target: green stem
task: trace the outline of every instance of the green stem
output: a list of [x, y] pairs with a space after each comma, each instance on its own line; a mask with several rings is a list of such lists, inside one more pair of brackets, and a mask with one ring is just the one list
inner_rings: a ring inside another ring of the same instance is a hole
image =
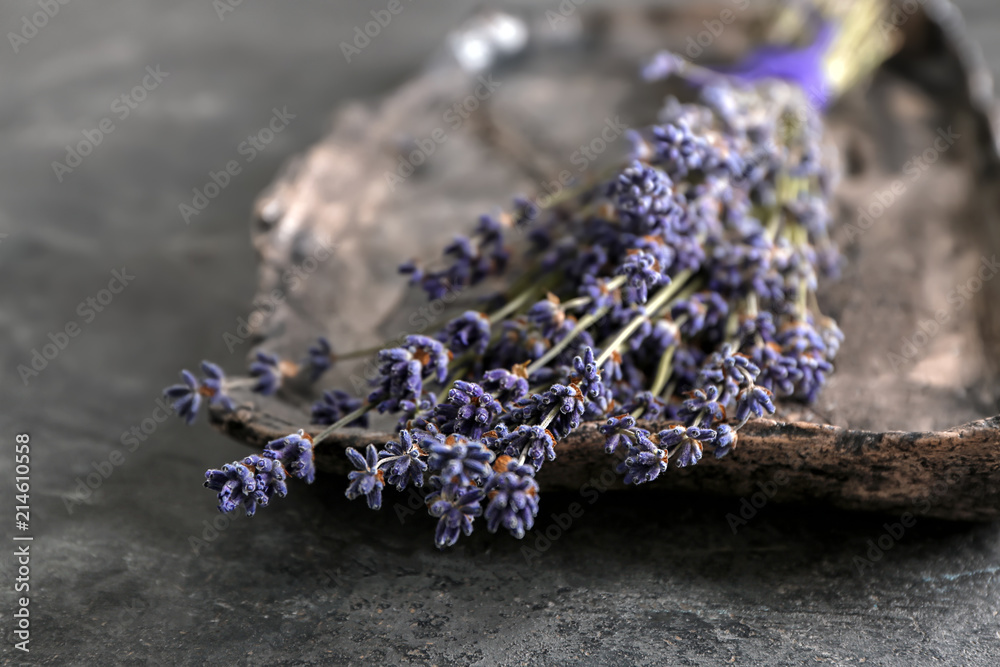
[[672, 344], [665, 352], [662, 356], [658, 367], [654, 382], [649, 391], [654, 395], [658, 395], [666, 384], [671, 372], [672, 360], [678, 345]]
[[388, 344], [384, 343], [379, 345], [367, 348], [352, 351], [345, 353], [335, 353], [331, 355], [331, 359], [334, 361], [364, 357], [378, 352], [388, 347]]
[[[550, 278], [540, 284], [535, 284], [523, 291], [493, 314], [489, 315], [490, 325], [498, 322], [517, 310], [534, 296], [544, 293], [545, 288], [553, 283], [554, 278]], [[387, 342], [374, 346], [343, 353], [333, 353], [330, 358], [335, 361], [359, 358], [371, 355], [398, 344], [400, 342]]]
[[[564, 338], [547, 350], [545, 354], [530, 365], [526, 370], [529, 376], [546, 365], [564, 349], [583, 331], [602, 318], [610, 308], [604, 307], [579, 319], [576, 325]], [[607, 284], [606, 289], [613, 290], [624, 284], [626, 276], [617, 276]]]
[[551, 423], [560, 410], [561, 408], [557, 406], [550, 411], [543, 420], [540, 424], [541, 429], [546, 429]]
[[558, 355], [577, 336], [605, 315], [610, 308], [604, 307], [579, 319], [577, 323], [571, 331], [562, 339], [557, 343], [548, 349], [544, 355], [527, 367], [526, 371], [529, 376], [533, 373], [542, 368]]
[[604, 346], [604, 350], [595, 363], [599, 369], [607, 360], [632, 334], [645, 320], [652, 316], [680, 290], [691, 276], [691, 270], [685, 270], [676, 275], [669, 284], [660, 289], [645, 305], [645, 314], [637, 316], [617, 334], [608, 345]]
[[676, 388], [676, 381], [669, 383], [661, 396], [661, 398], [665, 403], [669, 403]]
[[257, 378], [247, 377], [249, 378], [241, 378], [233, 380], [227, 379], [224, 386], [224, 391], [232, 389], [237, 389], [251, 387], [257, 383]]
[[313, 439], [314, 446], [325, 439], [335, 431], [349, 423], [364, 415], [374, 407], [372, 404], [366, 404], [355, 410], [333, 424], [324, 430]]
[[[436, 404], [440, 404], [444, 402], [447, 398], [451, 389], [452, 382], [446, 382], [436, 398]], [[447, 379], [451, 381], [451, 376]]]
[[[540, 424], [542, 429], [547, 429], [548, 426], [559, 412], [560, 408], [557, 406], [549, 412]], [[524, 446], [518, 460], [518, 465], [523, 465], [528, 452], [529, 446]]]
[[585, 296], [581, 296], [561, 303], [562, 308], [566, 310], [573, 309], [579, 307], [588, 305], [592, 300], [590, 297]]
[[798, 290], [796, 303], [799, 313], [800, 318], [805, 319], [808, 309], [807, 305], [808, 289], [805, 280], [800, 280], [798, 287]]
[[780, 229], [783, 218], [777, 210], [773, 210], [770, 215], [766, 228], [766, 233], [769, 240], [772, 244], [774, 242]]
[[509, 315], [516, 311], [523, 305], [534, 297], [542, 292], [542, 287], [537, 286], [526, 289], [516, 297], [508, 302], [498, 310], [489, 316], [489, 321], [491, 325], [504, 319]]

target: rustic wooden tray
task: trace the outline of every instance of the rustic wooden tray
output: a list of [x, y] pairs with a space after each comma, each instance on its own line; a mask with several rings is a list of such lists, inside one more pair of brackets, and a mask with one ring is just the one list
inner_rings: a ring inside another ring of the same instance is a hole
[[[990, 76], [950, 2], [928, 0], [898, 28], [903, 48], [879, 70], [870, 85], [850, 92], [829, 111], [829, 129], [843, 156], [846, 174], [838, 193], [841, 222], [836, 233], [847, 261], [841, 281], [822, 287], [819, 302], [847, 334], [833, 378], [814, 406], [784, 404], [774, 421], [751, 421], [732, 455], [718, 461], [708, 457], [691, 469], [672, 469], [651, 487], [748, 496], [778, 480], [781, 501], [818, 501], [845, 508], [899, 512], [919, 506], [925, 515], [966, 520], [994, 519], [1000, 511], [1000, 415], [1000, 379], [1000, 280], [986, 274], [1000, 251], [1000, 177]], [[304, 155], [294, 159], [257, 203], [252, 235], [262, 261], [251, 344], [296, 359], [322, 333], [342, 352], [441, 326], [462, 303], [428, 304], [395, 273], [398, 262], [413, 256], [437, 256], [448, 237], [469, 227], [480, 213], [509, 205], [511, 194], [535, 194], [565, 171], [578, 174], [574, 151], [609, 127], [653, 123], [665, 89], [638, 81], [638, 64], [664, 45], [684, 51], [686, 36], [696, 35], [721, 8], [700, 3], [695, 11], [629, 10], [574, 12], [556, 25], [542, 12], [524, 15], [531, 39], [526, 49], [482, 74], [469, 74], [448, 56], [383, 100], [350, 103], [336, 114], [330, 134]], [[292, 385], [273, 398], [237, 392], [238, 410], [210, 415], [215, 426], [254, 448], [306, 426], [314, 389]], [[612, 463], [594, 426], [589, 424], [558, 445], [559, 460], [538, 473], [542, 489], [577, 489], [590, 480], [610, 481]], [[343, 474], [350, 467], [342, 449], [391, 439], [392, 419], [367, 432], [349, 428], [316, 447], [319, 470]], [[704, 63], [738, 57], [767, 18], [749, 10], [698, 57]], [[323, 380], [323, 386], [363, 390], [364, 361], [344, 362]], [[427, 157], [401, 183], [390, 175], [416, 149]], [[617, 137], [583, 177], [623, 152], [626, 140]]]

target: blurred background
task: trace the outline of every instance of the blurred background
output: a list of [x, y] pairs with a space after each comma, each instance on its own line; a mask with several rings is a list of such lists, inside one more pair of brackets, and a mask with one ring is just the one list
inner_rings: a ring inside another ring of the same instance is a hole
[[[13, 533], [14, 434], [31, 434], [31, 653], [13, 650], [14, 558], [3, 548], [2, 657], [11, 664], [677, 664], [996, 664], [1000, 658], [1000, 533], [995, 526], [964, 526], [924, 520], [870, 570], [859, 573], [851, 559], [882, 533], [884, 518], [845, 513], [773, 507], [736, 537], [723, 517], [735, 507], [731, 499], [678, 504], [654, 513], [612, 496], [597, 504], [538, 557], [525, 557], [516, 541], [480, 534], [446, 555], [433, 550], [426, 521], [373, 514], [344, 500], [340, 489], [303, 491], [251, 521], [241, 517], [221, 521], [199, 479], [205, 468], [246, 454], [245, 448], [206, 428], [187, 429], [174, 418], [147, 429], [162, 388], [204, 357], [219, 361], [228, 372], [243, 368], [245, 349], [230, 353], [221, 335], [249, 313], [257, 272], [248, 229], [253, 201], [286, 161], [321, 138], [338, 104], [387, 92], [416, 72], [475, 5], [455, 0], [409, 2], [380, 38], [348, 61], [340, 46], [386, 2], [131, 1], [17, 0], [0, 7], [0, 233], [0, 323], [5, 338], [0, 404], [4, 535]], [[957, 0], [995, 73], [1000, 72], [1000, 8], [991, 0]], [[233, 159], [241, 169], [198, 215], [184, 215], [181, 206]], [[266, 146], [251, 140], [277, 111], [288, 121]], [[18, 371], [50, 342], [61, 348], [35, 375]], [[559, 513], [574, 499], [554, 498], [542, 514]], [[73, 156], [65, 149], [88, 139], [90, 154]], [[96, 471], [103, 479], [94, 490], [81, 481]]]

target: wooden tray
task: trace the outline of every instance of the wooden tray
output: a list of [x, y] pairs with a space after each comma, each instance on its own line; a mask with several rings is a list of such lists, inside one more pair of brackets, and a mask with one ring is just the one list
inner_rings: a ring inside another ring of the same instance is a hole
[[[748, 423], [733, 454], [719, 461], [708, 457], [691, 469], [672, 469], [651, 487], [751, 496], [763, 486], [781, 485], [778, 500], [820, 502], [846, 508], [898, 512], [919, 508], [925, 515], [964, 520], [992, 520], [1000, 511], [1000, 415], [1000, 354], [1000, 270], [986, 275], [1000, 253], [1000, 163], [990, 76], [950, 2], [928, 1], [898, 29], [904, 45], [877, 73], [869, 87], [851, 91], [830, 110], [828, 128], [844, 159], [845, 176], [837, 194], [841, 220], [836, 233], [847, 261], [841, 281], [821, 287], [822, 310], [837, 319], [846, 335], [833, 378], [814, 406], [784, 404], [774, 420]], [[578, 11], [556, 25], [542, 12], [523, 15], [530, 38], [527, 48], [496, 63], [487, 73], [469, 73], [444, 54], [432, 67], [384, 99], [350, 103], [336, 114], [330, 135], [290, 164], [257, 203], [252, 235], [261, 260], [256, 326], [244, 349], [254, 345], [296, 360], [319, 334], [326, 334], [342, 352], [407, 334], [431, 332], [475, 295], [430, 305], [396, 273], [396, 265], [412, 256], [436, 257], [451, 234], [468, 229], [480, 213], [509, 205], [512, 194], [536, 194], [566, 171], [578, 175], [578, 147], [607, 129], [653, 123], [666, 90], [637, 79], [639, 64], [663, 46], [682, 49], [722, 7], [701, 3], [682, 13], [654, 10]], [[216, 427], [254, 448], [306, 426], [314, 389], [292, 385], [273, 398], [236, 392], [237, 411], [210, 415]], [[613, 464], [594, 425], [587, 425], [558, 445], [559, 459], [538, 473], [542, 489], [578, 489], [592, 479], [610, 482]], [[349, 428], [316, 447], [319, 470], [343, 474], [350, 468], [342, 448], [391, 439], [392, 418], [366, 432]], [[748, 10], [698, 57], [700, 64], [732, 59], [752, 45], [767, 17]], [[343, 362], [321, 384], [364, 393], [364, 362]], [[620, 156], [627, 142], [617, 135], [583, 177]], [[404, 174], [414, 150], [426, 157], [400, 182], [389, 174]]]

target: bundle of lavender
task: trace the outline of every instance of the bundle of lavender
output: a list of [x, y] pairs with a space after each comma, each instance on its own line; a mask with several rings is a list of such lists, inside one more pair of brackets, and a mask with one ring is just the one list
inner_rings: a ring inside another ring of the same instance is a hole
[[[732, 75], [711, 73], [663, 53], [645, 71], [646, 76], [684, 78], [698, 92], [694, 103], [669, 99], [657, 124], [633, 134], [631, 156], [604, 179], [576, 190], [542, 208], [520, 198], [510, 213], [482, 216], [471, 236], [458, 236], [444, 248], [444, 266], [431, 269], [410, 261], [400, 269], [432, 299], [499, 277], [510, 286], [429, 336], [407, 336], [401, 346], [336, 354], [329, 340], [320, 337], [301, 364], [259, 351], [250, 367], [254, 392], [274, 394], [293, 376], [306, 375], [315, 382], [338, 360], [377, 353], [378, 376], [365, 400], [339, 390], [326, 391], [312, 409], [313, 423], [330, 425], [313, 439], [302, 430], [270, 442], [263, 452], [206, 472], [206, 486], [217, 493], [222, 513], [242, 506], [248, 515], [287, 493], [287, 479], [315, 480], [314, 448], [343, 426], [366, 426], [370, 411], [398, 415], [398, 439], [345, 452], [356, 470], [350, 473], [346, 494], [380, 509], [384, 487], [423, 488], [429, 513], [438, 519], [435, 542], [442, 549], [472, 531], [476, 518], [484, 515], [488, 531], [506, 530], [519, 539], [532, 527], [540, 505], [536, 473], [545, 465], [558, 465], [556, 444], [585, 422], [600, 422], [610, 462], [628, 485], [652, 482], [672, 467], [694, 466], [707, 453], [720, 459], [735, 448], [746, 421], [775, 412], [775, 400], [813, 401], [829, 375], [842, 335], [834, 321], [819, 312], [815, 295], [818, 279], [835, 275], [838, 257], [829, 235], [831, 194], [837, 178], [835, 155], [825, 149], [819, 107], [826, 97], [829, 31], [825, 28], [805, 51], [763, 51]], [[191, 424], [203, 399], [232, 410], [227, 381], [217, 365], [203, 362], [204, 379], [183, 370], [184, 383], [165, 389], [179, 414]], [[510, 243], [516, 232], [527, 236], [523, 244]]]

